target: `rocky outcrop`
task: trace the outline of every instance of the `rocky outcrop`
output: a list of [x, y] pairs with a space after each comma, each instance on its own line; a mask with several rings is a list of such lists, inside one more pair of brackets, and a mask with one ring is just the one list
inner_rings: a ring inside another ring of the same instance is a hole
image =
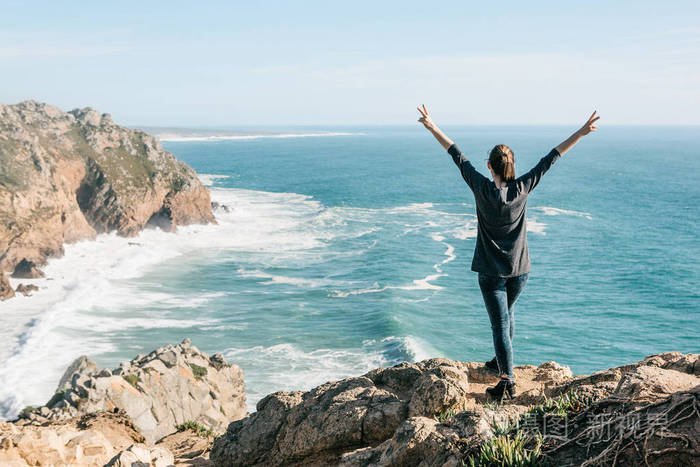
[[158, 140], [140, 131], [128, 129], [115, 124], [109, 115], [87, 108], [65, 113], [55, 107], [31, 101], [13, 105], [0, 105], [0, 271], [13, 272], [16, 277], [36, 277], [48, 257], [62, 254], [64, 243], [93, 237], [97, 233], [115, 231], [124, 236], [133, 236], [149, 224], [172, 230], [177, 225], [214, 222], [209, 193], [200, 183], [194, 170], [163, 149]]
[[144, 443], [144, 439], [128, 417], [123, 412], [111, 413], [102, 412], [83, 416], [60, 422], [52, 422], [39, 426], [24, 426], [0, 421], [0, 465], [16, 467], [35, 466], [88, 466], [103, 465], [121, 451], [136, 443]]
[[[0, 465], [25, 466], [31, 465], [192, 466], [421, 466], [501, 465], [494, 456], [508, 452], [531, 458], [521, 465], [539, 465], [544, 462], [559, 466], [606, 465], [693, 466], [700, 463], [700, 355], [669, 352], [648, 357], [638, 362], [586, 375], [573, 376], [569, 368], [553, 362], [515, 367], [517, 397], [503, 403], [488, 400], [483, 391], [499, 379], [480, 363], [434, 359], [377, 369], [360, 376], [327, 383], [309, 391], [276, 392], [259, 401], [256, 412], [229, 424], [227, 432], [215, 439], [208, 427], [219, 430], [229, 402], [243, 413], [243, 399], [232, 395], [243, 389], [240, 371], [218, 355], [208, 357], [186, 341], [177, 346], [167, 346], [111, 370], [100, 369], [88, 357], [79, 358], [67, 369], [56, 396], [47, 404], [13, 423], [0, 423]], [[548, 417], [568, 417], [564, 435], [542, 429]], [[209, 412], [196, 404], [203, 402], [220, 410], [222, 418], [210, 424]], [[153, 430], [153, 421], [168, 428], [161, 431]]]
[[6, 300], [15, 296], [15, 292], [6, 276], [0, 270], [0, 301]]
[[325, 384], [307, 392], [278, 392], [267, 396], [257, 403], [257, 411], [247, 418], [231, 424], [226, 435], [216, 440], [212, 455], [214, 461], [228, 465], [325, 465], [338, 462], [342, 454], [364, 446], [373, 445], [390, 438], [399, 426], [409, 417], [432, 416], [442, 411], [462, 408], [469, 394], [468, 369], [464, 364], [443, 359], [433, 359], [416, 364], [404, 363], [394, 367], [375, 370], [362, 376]]
[[25, 296], [31, 296], [31, 292], [38, 291], [38, 286], [31, 284], [27, 285], [23, 284], [19, 284], [15, 290], [16, 293], [20, 293], [24, 295]]
[[616, 453], [623, 457], [628, 465], [696, 465], [700, 460], [699, 375], [700, 355], [671, 352], [649, 357], [639, 362], [587, 375], [573, 376], [569, 368], [550, 362], [516, 367], [517, 397], [502, 406], [486, 399], [484, 390], [498, 381], [480, 362], [461, 363], [440, 358], [375, 370], [362, 376], [325, 384], [307, 392], [278, 392], [261, 399], [254, 414], [230, 424], [226, 433], [215, 440], [210, 459], [217, 465], [244, 466], [280, 465], [291, 466], [337, 465], [350, 466], [460, 466], [474, 456], [485, 455], [481, 447], [496, 439], [495, 451], [504, 438], [513, 445], [512, 436], [529, 417], [541, 424], [547, 412], [571, 417], [571, 439], [586, 440], [591, 434], [591, 419], [610, 417], [607, 429], [618, 430], [629, 412], [655, 415], [666, 413], [669, 417], [664, 425], [639, 427], [594, 445], [573, 442], [567, 438], [545, 438], [545, 444], [537, 447], [537, 455], [546, 456], [557, 465], [607, 465]]
[[589, 375], [580, 376], [573, 379], [568, 383], [557, 387], [554, 394], [574, 390], [593, 399], [603, 399], [613, 397], [620, 397], [627, 398], [637, 404], [653, 401], [681, 390], [691, 388], [695, 384], [700, 384], [700, 361], [697, 354], [683, 354], [679, 352], [669, 352], [650, 356], [638, 362], [632, 364], [599, 371]]
[[134, 444], [127, 449], [119, 453], [106, 464], [106, 467], [132, 467], [136, 466], [159, 467], [168, 467], [174, 465], [174, 457], [172, 453], [165, 448], [158, 446], [151, 447], [141, 444]]
[[133, 467], [137, 466], [168, 467], [172, 466], [207, 467], [213, 465], [209, 460], [208, 455], [213, 437], [190, 430], [183, 430], [165, 437], [154, 445], [148, 444], [126, 413], [118, 410], [111, 412], [97, 412], [63, 421], [50, 422], [40, 425], [19, 425], [0, 421], [0, 465], [10, 467], [47, 466], [62, 466], [81, 467], [94, 466]]
[[227, 363], [221, 354], [209, 356], [201, 352], [187, 339], [177, 346], [169, 345], [158, 349], [145, 356], [139, 356], [113, 370], [98, 368], [96, 364], [86, 357], [81, 357], [71, 364], [59, 383], [56, 393], [46, 405], [24, 413], [18, 423], [40, 424], [48, 421], [67, 420], [83, 414], [101, 411], [123, 410], [130, 418], [149, 444], [176, 431], [176, 426], [188, 422], [195, 422], [216, 432], [222, 432], [230, 421], [243, 418], [246, 414], [243, 374], [239, 367]]

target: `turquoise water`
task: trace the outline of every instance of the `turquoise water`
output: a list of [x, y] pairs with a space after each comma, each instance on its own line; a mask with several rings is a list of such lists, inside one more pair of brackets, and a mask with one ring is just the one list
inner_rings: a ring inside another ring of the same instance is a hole
[[[5, 380], [30, 382], [37, 389], [0, 393], [5, 414], [49, 398], [65, 364], [81, 353], [92, 355], [100, 365], [116, 366], [118, 362], [188, 336], [202, 351], [223, 353], [244, 369], [250, 410], [261, 396], [278, 389], [305, 389], [332, 379], [359, 374], [373, 367], [439, 356], [463, 360], [489, 360], [494, 354], [489, 323], [471, 263], [476, 231], [473, 197], [450, 158], [421, 127], [330, 128], [351, 134], [338, 136], [165, 142], [164, 147], [194, 167], [211, 189], [213, 199], [229, 207], [231, 212], [217, 211], [218, 226], [183, 228], [179, 233], [145, 232], [131, 245], [113, 236], [103, 236], [100, 245], [85, 243], [67, 249], [66, 257], [48, 266], [55, 283], [46, 282], [46, 295], [19, 300], [4, 315], [14, 323], [3, 359]], [[580, 374], [630, 362], [664, 351], [700, 352], [698, 321], [700, 314], [700, 242], [698, 238], [700, 146], [699, 128], [604, 127], [567, 153], [545, 176], [528, 200], [528, 236], [532, 265], [531, 277], [516, 307], [515, 364], [536, 364], [553, 359]], [[515, 152], [517, 173], [524, 173], [571, 132], [571, 128], [472, 127], [445, 129], [484, 174], [488, 174], [484, 157], [493, 144], [508, 143]]]

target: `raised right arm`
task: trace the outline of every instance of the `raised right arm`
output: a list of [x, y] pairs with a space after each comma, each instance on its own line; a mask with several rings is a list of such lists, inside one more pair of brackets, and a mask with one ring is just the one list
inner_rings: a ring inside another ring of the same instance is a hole
[[597, 130], [597, 124], [595, 123], [600, 117], [596, 116], [596, 111], [594, 111], [592, 115], [584, 125], [563, 142], [556, 147], [559, 154], [563, 155], [577, 143], [582, 137], [587, 135], [593, 131]]
[[595, 110], [585, 124], [568, 138], [540, 160], [537, 165], [528, 172], [517, 179], [522, 185], [524, 190], [528, 192], [532, 191], [539, 182], [543, 176], [560, 157], [574, 146], [583, 136], [587, 135], [593, 131], [597, 130], [597, 126], [596, 122], [600, 117], [596, 116]]

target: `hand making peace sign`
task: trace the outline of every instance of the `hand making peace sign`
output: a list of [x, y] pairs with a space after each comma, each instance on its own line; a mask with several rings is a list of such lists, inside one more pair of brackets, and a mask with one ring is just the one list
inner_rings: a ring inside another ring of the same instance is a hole
[[583, 125], [579, 131], [583, 135], [588, 135], [591, 131], [596, 131], [598, 127], [595, 123], [600, 117], [596, 115], [597, 111], [594, 111], [592, 115], [589, 118], [587, 122]]
[[429, 114], [425, 105], [422, 105], [422, 109], [420, 105], [417, 109], [421, 115], [421, 119], [420, 117], [417, 121], [421, 123], [428, 129], [434, 128], [434, 124]]

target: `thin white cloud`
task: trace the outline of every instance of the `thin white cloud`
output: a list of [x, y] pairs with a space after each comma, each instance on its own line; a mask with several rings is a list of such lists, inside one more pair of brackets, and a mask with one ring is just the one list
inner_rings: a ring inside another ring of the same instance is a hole
[[271, 65], [267, 66], [252, 68], [248, 70], [253, 73], [266, 74], [273, 74], [294, 72], [298, 71], [298, 66], [282, 65]]
[[124, 47], [116, 46], [86, 46], [82, 45], [70, 46], [55, 46], [43, 44], [35, 44], [31, 45], [0, 46], [0, 59], [32, 58], [41, 57], [89, 57], [109, 55], [122, 52], [129, 49]]

